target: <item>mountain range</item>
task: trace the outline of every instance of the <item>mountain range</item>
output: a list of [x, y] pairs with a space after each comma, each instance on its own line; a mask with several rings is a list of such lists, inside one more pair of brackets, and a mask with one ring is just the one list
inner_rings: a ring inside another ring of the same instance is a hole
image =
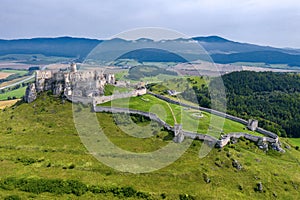
[[[78, 58], [80, 60], [85, 59], [94, 48], [101, 43], [109, 46], [110, 52], [121, 55], [117, 58], [128, 58], [135, 59], [139, 61], [180, 62], [184, 60], [191, 61], [201, 59], [205, 60], [204, 51], [199, 50], [199, 45], [208, 53], [214, 62], [223, 64], [239, 62], [250, 62], [270, 64], [285, 64], [291, 67], [300, 66], [300, 49], [277, 48], [268, 46], [261, 46], [253, 44], [236, 42], [216, 36], [209, 36], [207, 37], [195, 37], [188, 39], [178, 38], [180, 39], [155, 41], [143, 38], [133, 41], [116, 38], [111, 40], [102, 40], [82, 38], [65, 37], [53, 38], [38, 38], [28, 39], [6, 40], [0, 40], [0, 56], [12, 54], [41, 54], [47, 56], [54, 56]], [[109, 51], [105, 53], [110, 54]]]

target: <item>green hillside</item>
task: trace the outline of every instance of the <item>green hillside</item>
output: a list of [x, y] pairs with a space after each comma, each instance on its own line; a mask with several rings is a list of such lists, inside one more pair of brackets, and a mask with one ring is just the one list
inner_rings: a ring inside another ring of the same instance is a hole
[[[153, 96], [148, 94], [146, 95], [124, 99], [119, 99], [111, 101], [113, 102], [108, 102], [100, 105], [105, 106], [110, 106], [124, 108], [128, 107], [129, 102], [129, 108], [137, 110], [154, 113], [169, 124], [173, 126], [174, 125], [174, 121], [172, 113], [173, 112], [176, 119], [177, 123], [183, 123], [183, 129], [188, 131], [192, 131], [206, 134], [209, 128], [211, 118], [211, 114], [206, 112], [201, 111], [202, 117], [199, 119], [194, 117], [194, 115], [201, 113], [197, 110], [191, 109], [186, 109], [178, 105], [168, 103]], [[244, 125], [227, 119], [225, 119], [224, 123], [223, 132], [227, 134], [233, 132], [244, 132], [257, 135], [261, 135], [259, 133], [253, 132], [246, 129]], [[214, 116], [216, 120], [221, 120], [221, 117]], [[194, 127], [198, 127], [197, 131]], [[218, 128], [216, 126], [214, 130]]]
[[[300, 138], [300, 128], [299, 124], [300, 116], [300, 77], [298, 73], [284, 73], [264, 72], [242, 71], [240, 72], [233, 72], [222, 76], [222, 80], [226, 89], [226, 99], [227, 113], [245, 119], [257, 119], [259, 122], [259, 126], [275, 133], [282, 137]], [[184, 79], [175, 79], [149, 85], [149, 90], [158, 94], [167, 95], [167, 89], [171, 89], [179, 91], [184, 91], [179, 95], [183, 99], [191, 101], [204, 107], [211, 108], [211, 93], [216, 96], [220, 95], [218, 89], [211, 91], [212, 88], [218, 88], [219, 80], [211, 77], [208, 81], [206, 77], [202, 78], [189, 77]], [[170, 84], [173, 80], [174, 84]]]
[[25, 95], [26, 87], [20, 87], [20, 88], [10, 91], [6, 92], [2, 94], [0, 94], [0, 100], [7, 100], [8, 98], [12, 99], [15, 98], [19, 99], [17, 98], [21, 98]]
[[[0, 199], [12, 197], [24, 199], [274, 199], [297, 199], [299, 195], [300, 180], [299, 167], [300, 153], [295, 146], [289, 145], [290, 147], [284, 155], [272, 150], [266, 153], [258, 149], [255, 144], [241, 140], [236, 144], [220, 149], [213, 149], [206, 158], [200, 159], [198, 155], [201, 145], [201, 141], [193, 141], [191, 146], [182, 157], [172, 164], [155, 172], [142, 174], [121, 173], [102, 164], [89, 154], [81, 142], [74, 126], [72, 115], [72, 104], [43, 93], [37, 100], [30, 104], [20, 104], [0, 112], [0, 167]], [[121, 131], [112, 120], [112, 115], [107, 113], [97, 113], [99, 121], [106, 135], [110, 138], [112, 142], [124, 149], [137, 152], [153, 151], [171, 142], [172, 137], [165, 131], [158, 132], [157, 136], [145, 139], [140, 139], [131, 137]], [[233, 166], [233, 159], [242, 165], [243, 169], [239, 170]], [[287, 138], [282, 141], [284, 147], [290, 142]], [[257, 183], [262, 183], [262, 191], [258, 191]]]

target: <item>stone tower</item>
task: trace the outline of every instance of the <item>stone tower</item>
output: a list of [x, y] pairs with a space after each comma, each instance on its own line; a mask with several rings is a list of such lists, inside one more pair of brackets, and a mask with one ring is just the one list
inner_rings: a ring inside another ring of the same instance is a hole
[[175, 143], [179, 143], [183, 142], [184, 138], [184, 136], [182, 130], [182, 124], [175, 124], [174, 127], [174, 136], [173, 140]]
[[257, 129], [258, 125], [258, 121], [257, 120], [249, 119], [248, 122], [247, 128], [252, 131], [255, 131]]
[[70, 67], [70, 71], [73, 72], [77, 73], [75, 72], [77, 72], [77, 67], [75, 63], [71, 63]]

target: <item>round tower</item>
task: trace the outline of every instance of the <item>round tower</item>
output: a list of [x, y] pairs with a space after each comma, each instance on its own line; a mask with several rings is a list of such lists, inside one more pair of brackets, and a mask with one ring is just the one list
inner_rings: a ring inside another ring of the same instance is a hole
[[77, 72], [77, 68], [75, 63], [71, 63], [70, 68], [71, 72]]

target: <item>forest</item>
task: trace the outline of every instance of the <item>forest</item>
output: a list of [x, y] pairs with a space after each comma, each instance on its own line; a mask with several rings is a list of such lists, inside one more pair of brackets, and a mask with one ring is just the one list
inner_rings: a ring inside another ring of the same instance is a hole
[[[235, 72], [222, 76], [226, 92], [227, 113], [246, 119], [253, 118], [259, 120], [259, 126], [273, 132], [283, 137], [300, 137], [300, 75], [295, 73], [256, 72], [246, 71]], [[211, 107], [210, 96], [212, 92], [208, 88], [214, 88], [212, 84], [216, 84], [216, 80], [212, 79], [209, 84], [209, 87], [201, 85], [194, 85], [193, 87], [186, 90], [181, 94], [185, 99], [195, 101], [193, 94], [196, 94], [197, 103], [201, 106], [207, 107]], [[213, 91], [213, 95], [217, 95], [217, 91]]]

